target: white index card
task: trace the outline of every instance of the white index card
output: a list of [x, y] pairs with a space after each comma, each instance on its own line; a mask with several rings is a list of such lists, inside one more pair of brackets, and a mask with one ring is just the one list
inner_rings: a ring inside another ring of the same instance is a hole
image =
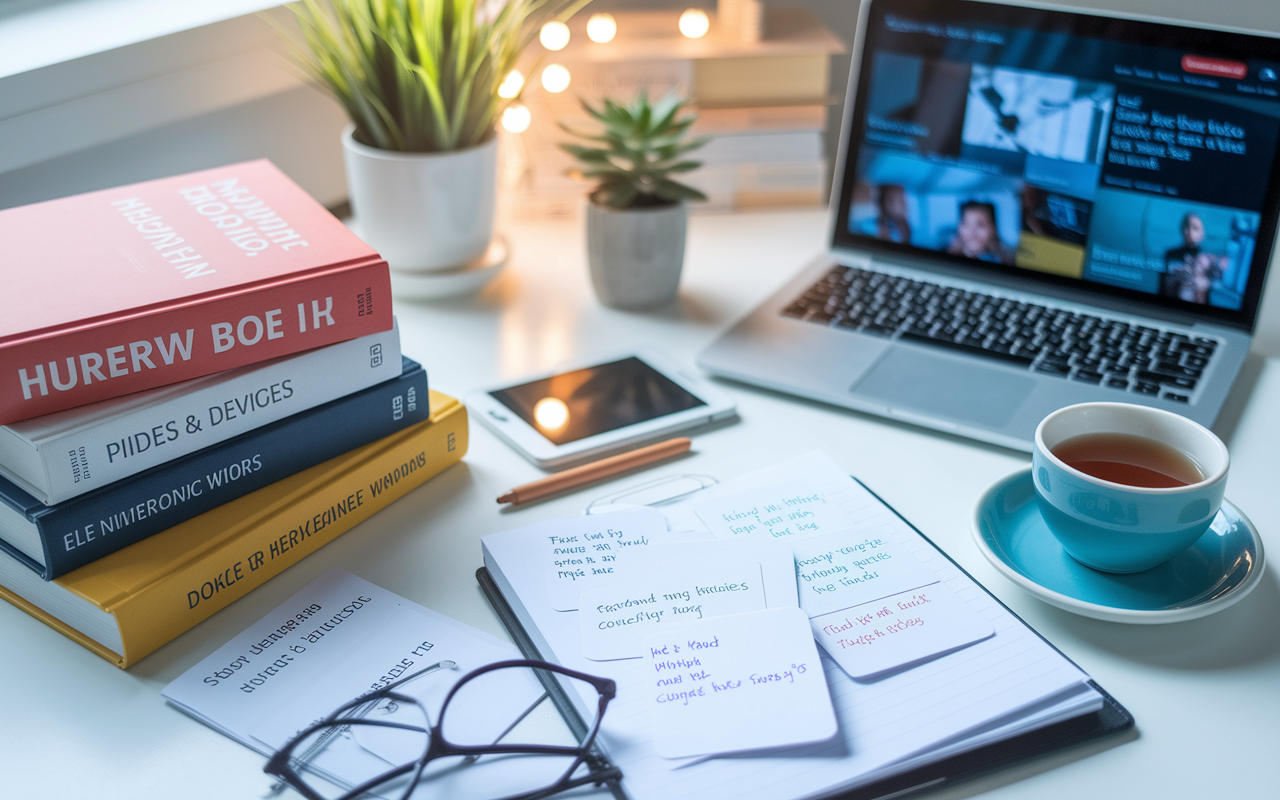
[[800, 538], [834, 531], [850, 527], [854, 522], [838, 504], [828, 500], [823, 493], [804, 482], [789, 482], [700, 501], [694, 505], [695, 513], [717, 538], [727, 538], [746, 536], [767, 536], [777, 539]]
[[560, 611], [576, 610], [580, 592], [611, 582], [619, 565], [632, 551], [645, 548], [658, 541], [681, 540], [688, 535], [669, 536], [666, 518], [658, 511], [645, 507], [605, 514], [544, 521], [521, 529], [524, 534], [537, 539], [545, 556], [544, 566], [551, 606]]
[[765, 596], [766, 607], [798, 606], [794, 559], [791, 549], [781, 542], [762, 537], [746, 537], [737, 539], [716, 539], [656, 544], [629, 554], [626, 564], [620, 568], [619, 575], [627, 575], [629, 570], [662, 570], [674, 565], [747, 563], [758, 564], [761, 571]]
[[851, 530], [789, 542], [795, 555], [801, 607], [810, 618], [814, 637], [852, 679], [867, 680], [941, 656], [995, 635], [994, 626], [952, 591], [896, 539], [881, 533]]
[[654, 564], [650, 568], [630, 570], [627, 576], [608, 585], [581, 593], [579, 614], [583, 655], [594, 662], [643, 657], [641, 641], [644, 635], [657, 628], [724, 615], [764, 609], [766, 605], [760, 565], [752, 562], [732, 561], [674, 566]]
[[837, 724], [825, 675], [804, 612], [793, 608], [780, 608], [715, 618], [654, 631], [643, 640], [648, 679], [643, 683], [649, 694], [645, 701], [652, 721], [656, 751], [666, 759], [789, 746], [824, 741], [837, 733]]

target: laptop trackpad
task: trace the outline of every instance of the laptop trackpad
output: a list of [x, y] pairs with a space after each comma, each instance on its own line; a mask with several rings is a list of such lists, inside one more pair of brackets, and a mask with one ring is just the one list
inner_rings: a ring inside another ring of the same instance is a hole
[[858, 395], [894, 408], [918, 412], [940, 420], [950, 420], [962, 424], [974, 424], [994, 430], [1002, 429], [1036, 386], [1035, 378], [987, 366], [974, 358], [965, 359], [941, 357], [902, 347], [893, 347], [851, 390]]

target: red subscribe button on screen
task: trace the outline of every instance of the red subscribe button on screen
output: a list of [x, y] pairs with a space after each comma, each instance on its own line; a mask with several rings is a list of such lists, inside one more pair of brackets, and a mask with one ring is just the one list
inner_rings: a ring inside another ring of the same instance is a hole
[[1190, 55], [1184, 55], [1181, 60], [1182, 69], [1187, 72], [1227, 78], [1242, 79], [1248, 74], [1248, 68], [1245, 63], [1232, 60]]

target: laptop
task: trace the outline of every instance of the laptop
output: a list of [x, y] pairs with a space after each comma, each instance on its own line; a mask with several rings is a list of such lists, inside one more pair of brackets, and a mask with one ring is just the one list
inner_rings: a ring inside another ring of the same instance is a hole
[[1280, 40], [1243, 33], [1040, 7], [947, 0], [872, 0], [862, 3], [830, 210], [829, 251], [701, 353], [698, 365], [712, 374], [1009, 447], [1029, 451], [1037, 423], [1051, 410], [1082, 401], [1121, 401], [1163, 408], [1212, 426], [1248, 353], [1280, 214]]

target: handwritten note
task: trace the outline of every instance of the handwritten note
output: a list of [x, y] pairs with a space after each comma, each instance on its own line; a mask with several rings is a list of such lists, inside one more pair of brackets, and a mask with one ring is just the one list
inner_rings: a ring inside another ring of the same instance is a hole
[[583, 592], [580, 599], [581, 608], [579, 612], [583, 654], [588, 660], [601, 661], [642, 657], [645, 652], [641, 642], [644, 635], [656, 629], [676, 624], [766, 608], [759, 563], [738, 562], [712, 563], [678, 567], [655, 565], [649, 569], [639, 569], [609, 585]]
[[549, 596], [552, 607], [561, 611], [577, 610], [579, 596], [582, 591], [604, 585], [612, 580], [619, 565], [630, 551], [647, 547], [655, 542], [677, 540], [679, 536], [669, 534], [665, 518], [660, 512], [646, 507], [612, 513], [546, 521], [521, 529], [524, 534], [539, 540], [543, 556]]
[[800, 538], [834, 531], [850, 527], [854, 521], [836, 504], [828, 501], [821, 492], [802, 482], [791, 482], [706, 500], [695, 504], [694, 511], [717, 538], [731, 538], [743, 536], [767, 536], [780, 539]]
[[801, 607], [810, 618], [814, 636], [845, 672], [855, 679], [872, 679], [941, 656], [995, 635], [993, 625], [944, 585], [936, 575], [887, 534], [860, 534], [856, 529], [790, 542], [796, 562]]
[[799, 607], [792, 550], [783, 543], [765, 538], [747, 537], [733, 540], [711, 539], [707, 540], [657, 544], [629, 553], [628, 562], [619, 569], [621, 575], [627, 575], [629, 570], [649, 570], [653, 573], [668, 569], [674, 565], [715, 564], [727, 565], [741, 563], [759, 567], [765, 596], [766, 607]]
[[655, 631], [643, 640], [647, 670], [648, 705], [658, 755], [674, 758], [788, 746], [825, 740], [836, 733], [837, 725], [827, 684], [805, 613], [797, 609], [781, 608], [721, 617]]

